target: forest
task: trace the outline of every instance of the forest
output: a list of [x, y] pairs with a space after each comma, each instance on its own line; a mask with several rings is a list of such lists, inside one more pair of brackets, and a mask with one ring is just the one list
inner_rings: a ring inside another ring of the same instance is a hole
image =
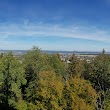
[[15, 57], [12, 52], [2, 53], [0, 55], [0, 110], [110, 110], [110, 56], [103, 52], [94, 59], [89, 63], [83, 60], [80, 60], [73, 54], [70, 59], [70, 63], [67, 63], [60, 60], [59, 54], [47, 54], [42, 52], [42, 50], [36, 47], [33, 47], [33, 48], [23, 55], [18, 57]]

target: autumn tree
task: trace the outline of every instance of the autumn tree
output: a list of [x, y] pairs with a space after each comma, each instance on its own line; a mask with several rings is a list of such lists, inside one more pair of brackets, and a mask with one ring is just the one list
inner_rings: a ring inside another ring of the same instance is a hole
[[63, 91], [63, 96], [64, 106], [64, 110], [95, 110], [96, 106], [95, 107], [95, 103], [97, 96], [96, 91], [95, 91], [90, 83], [90, 82], [87, 81], [83, 79], [77, 77], [73, 77], [75, 78], [72, 78], [68, 81], [67, 81]]
[[[62, 97], [63, 85], [62, 78], [61, 76], [57, 76], [55, 72], [53, 71], [45, 71], [40, 74], [40, 79], [39, 81], [40, 85], [37, 89], [36, 87], [36, 98], [37, 98], [36, 103], [37, 107], [39, 106], [40, 108], [41, 104], [43, 108], [47, 110], [53, 110], [51, 109], [57, 110], [55, 109], [62, 110]], [[40, 103], [40, 107], [39, 105]]]

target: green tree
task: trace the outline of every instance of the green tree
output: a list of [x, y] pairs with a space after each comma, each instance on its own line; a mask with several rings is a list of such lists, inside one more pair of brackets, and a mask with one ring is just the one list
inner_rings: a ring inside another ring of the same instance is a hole
[[0, 62], [1, 66], [0, 70], [1, 74], [2, 78], [1, 76], [2, 80], [0, 81], [2, 81], [1, 85], [2, 91], [2, 103], [7, 104], [5, 105], [10, 106], [14, 108], [15, 108], [17, 103], [19, 103], [19, 101], [23, 100], [22, 97], [21, 86], [25, 84], [26, 82], [24, 71], [22, 64], [20, 61], [16, 60], [16, 57], [15, 59], [13, 55], [10, 51], [10, 53], [4, 54], [3, 55]]
[[74, 77], [75, 76], [80, 76], [78, 77], [83, 76], [83, 74], [85, 70], [85, 64], [86, 62], [81, 60], [77, 58], [78, 57], [73, 54], [70, 59], [70, 63], [68, 69], [68, 73], [69, 71], [70, 76]]
[[27, 83], [24, 89], [25, 97], [25, 98], [28, 102], [32, 102], [34, 105], [36, 98], [35, 93], [36, 95], [36, 89], [39, 85], [39, 84], [38, 82], [40, 77], [39, 76], [40, 72], [46, 70], [48, 67], [49, 69], [48, 63], [46, 59], [45, 53], [44, 55], [41, 50], [39, 48], [35, 47], [34, 47], [24, 55], [23, 62], [25, 68], [25, 72], [27, 81]]
[[85, 75], [85, 79], [87, 79], [91, 81], [94, 87], [98, 93], [99, 95], [99, 97], [97, 101], [97, 107], [101, 109], [104, 109], [106, 104], [106, 100], [107, 100], [109, 99], [105, 96], [108, 94], [109, 94], [110, 86], [110, 56], [106, 54], [103, 53], [101, 54], [95, 58], [91, 64], [89, 66], [87, 70]]
[[66, 70], [67, 68], [64, 61], [63, 63], [60, 58], [59, 54], [50, 54], [52, 55], [48, 55], [48, 58], [49, 64], [55, 72], [57, 75], [63, 74], [61, 75], [65, 77], [66, 75]]
[[105, 54], [105, 50], [103, 48], [102, 53], [103, 54]]

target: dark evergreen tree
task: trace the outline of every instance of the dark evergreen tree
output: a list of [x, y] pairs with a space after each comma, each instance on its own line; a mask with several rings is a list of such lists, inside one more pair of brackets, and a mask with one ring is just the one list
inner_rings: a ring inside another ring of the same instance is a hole
[[16, 105], [22, 100], [24, 99], [22, 97], [21, 86], [27, 83], [26, 82], [23, 66], [22, 63], [15, 58], [14, 57], [12, 53], [10, 52], [6, 54], [3, 54], [3, 55], [0, 61], [1, 63], [0, 62], [1, 66], [0, 71], [1, 72], [0, 75], [1, 75], [0, 77], [2, 82], [1, 85], [1, 104], [5, 104], [5, 106], [7, 106], [15, 108], [17, 107]]

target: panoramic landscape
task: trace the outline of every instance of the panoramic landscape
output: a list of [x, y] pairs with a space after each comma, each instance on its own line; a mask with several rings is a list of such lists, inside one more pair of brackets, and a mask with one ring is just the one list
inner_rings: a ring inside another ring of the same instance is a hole
[[0, 0], [0, 110], [110, 110], [110, 0]]

